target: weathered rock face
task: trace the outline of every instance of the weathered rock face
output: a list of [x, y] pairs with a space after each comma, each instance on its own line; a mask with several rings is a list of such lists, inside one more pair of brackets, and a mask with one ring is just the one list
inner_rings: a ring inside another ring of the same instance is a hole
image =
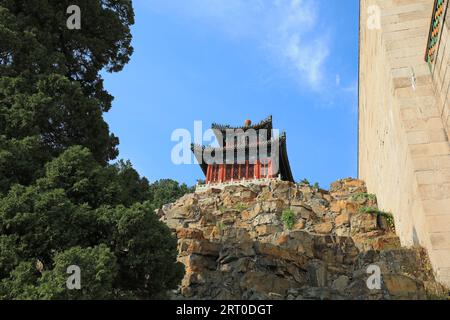
[[[186, 266], [186, 273], [176, 297], [195, 299], [425, 299], [429, 295], [441, 295], [444, 291], [434, 280], [425, 252], [421, 249], [403, 249], [394, 232], [391, 217], [361, 208], [376, 208], [376, 198], [366, 194], [365, 184], [360, 180], [346, 179], [333, 184], [330, 192], [316, 189], [308, 185], [274, 181], [270, 186], [230, 186], [223, 190], [211, 189], [203, 193], [189, 194], [159, 211], [162, 220], [177, 234], [178, 240], [179, 260]], [[381, 270], [381, 289], [368, 289], [368, 267], [374, 265]]]

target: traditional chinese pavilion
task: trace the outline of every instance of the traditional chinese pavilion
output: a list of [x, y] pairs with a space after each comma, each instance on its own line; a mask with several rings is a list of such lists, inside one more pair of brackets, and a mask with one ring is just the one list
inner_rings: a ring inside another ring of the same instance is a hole
[[192, 145], [192, 149], [200, 166], [206, 177], [206, 184], [217, 184], [257, 180], [280, 179], [286, 181], [294, 181], [288, 158], [286, 144], [286, 135], [284, 132], [275, 137], [271, 116], [257, 124], [253, 125], [250, 120], [246, 120], [244, 126], [238, 127], [234, 127], [227, 125], [212, 124], [212, 129], [217, 139], [219, 147]]

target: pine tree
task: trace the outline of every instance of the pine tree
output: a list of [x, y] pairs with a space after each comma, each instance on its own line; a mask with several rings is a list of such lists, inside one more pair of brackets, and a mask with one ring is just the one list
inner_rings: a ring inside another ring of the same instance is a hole
[[[166, 183], [150, 186], [145, 178], [140, 177], [129, 162], [109, 163], [118, 156], [118, 138], [111, 134], [102, 114], [111, 108], [113, 98], [104, 88], [100, 71], [119, 72], [129, 60], [132, 53], [130, 26], [135, 22], [131, 0], [0, 0], [0, 299], [92, 299], [153, 298], [175, 288], [182, 277], [184, 271], [176, 261], [176, 240], [165, 225], [158, 220], [153, 210], [164, 202], [160, 195], [177, 196], [188, 191], [187, 187], [171, 181], [171, 191], [165, 193]], [[82, 290], [68, 291], [66, 268], [70, 265], [79, 265], [84, 280]], [[67, 7], [77, 4], [81, 10], [81, 30], [67, 29]], [[158, 201], [151, 201], [156, 193]]]

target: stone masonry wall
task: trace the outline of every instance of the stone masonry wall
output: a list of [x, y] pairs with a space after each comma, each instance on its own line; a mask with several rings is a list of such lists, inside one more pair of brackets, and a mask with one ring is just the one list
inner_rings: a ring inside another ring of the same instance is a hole
[[[434, 79], [424, 58], [434, 0], [361, 0], [360, 45], [359, 124], [359, 177], [366, 181], [369, 192], [377, 194], [379, 207], [394, 214], [398, 234], [404, 246], [422, 246], [427, 249], [435, 272], [442, 283], [450, 287], [450, 149], [442, 103], [442, 94], [447, 100], [448, 96], [435, 76]], [[373, 12], [368, 9], [375, 5], [381, 11], [381, 28], [372, 30], [368, 28], [367, 22]], [[448, 53], [448, 48], [440, 54]]]
[[435, 64], [432, 70], [434, 87], [437, 93], [438, 103], [438, 109], [443, 121], [447, 136], [450, 140], [450, 33], [450, 9], [448, 9], [445, 23], [442, 31], [439, 48]]
[[[164, 206], [158, 213], [163, 221], [171, 228], [178, 238], [178, 260], [186, 266], [186, 273], [180, 288], [173, 297], [177, 299], [316, 299], [420, 299], [445, 297], [446, 293], [440, 285], [436, 283], [425, 251], [420, 248], [409, 249], [400, 247], [400, 240], [395, 234], [391, 216], [378, 211], [376, 197], [367, 193], [364, 181], [346, 179], [333, 183], [330, 192], [305, 184], [274, 181], [269, 185], [234, 185], [186, 195], [174, 203]], [[367, 286], [369, 265], [379, 267], [381, 278], [380, 289]]]

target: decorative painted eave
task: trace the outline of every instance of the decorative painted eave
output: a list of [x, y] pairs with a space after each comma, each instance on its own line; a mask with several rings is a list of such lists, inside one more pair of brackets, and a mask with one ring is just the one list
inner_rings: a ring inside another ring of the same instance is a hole
[[433, 8], [433, 12], [432, 17], [428, 39], [427, 47], [425, 56], [425, 60], [429, 65], [431, 69], [436, 58], [440, 43], [441, 34], [448, 8], [448, 4], [450, 0], [435, 0]]
[[237, 145], [238, 146], [217, 147], [207, 146], [203, 146], [196, 144], [192, 144], [191, 147], [192, 152], [199, 151], [205, 151], [209, 152], [214, 151], [222, 151], [231, 150], [235, 149], [238, 150], [253, 148], [270, 146], [275, 143], [281, 143], [286, 142], [286, 134], [287, 133], [283, 132], [279, 136], [266, 141], [255, 143], [257, 144], [252, 144], [250, 145], [242, 143]]

